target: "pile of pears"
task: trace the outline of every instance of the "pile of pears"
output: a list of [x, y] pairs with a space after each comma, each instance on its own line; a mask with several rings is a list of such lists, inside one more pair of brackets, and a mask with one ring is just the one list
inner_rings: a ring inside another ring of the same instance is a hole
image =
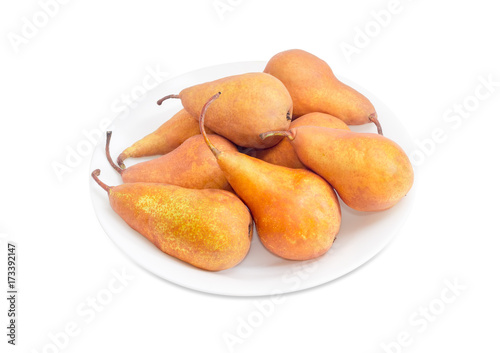
[[[341, 210], [338, 197], [349, 207], [359, 211], [372, 212], [387, 210], [400, 201], [412, 187], [414, 175], [409, 159], [401, 147], [383, 135], [382, 128], [373, 105], [365, 96], [338, 80], [326, 62], [304, 50], [288, 50], [272, 57], [264, 71], [231, 76], [186, 88], [178, 94], [171, 94], [159, 100], [159, 105], [170, 99], [181, 99], [183, 108], [155, 131], [125, 149], [115, 163], [109, 152], [111, 132], [107, 132], [106, 155], [111, 165], [122, 177], [123, 185], [110, 187], [99, 179], [100, 170], [95, 170], [91, 175], [107, 193], [111, 207], [127, 224], [165, 253], [203, 270], [218, 271], [234, 267], [244, 259], [250, 249], [255, 224], [260, 242], [272, 253], [287, 260], [310, 260], [326, 254], [341, 229]], [[374, 123], [378, 133], [357, 133], [350, 130], [348, 125], [360, 125]], [[152, 160], [125, 167], [126, 158], [160, 156]]]

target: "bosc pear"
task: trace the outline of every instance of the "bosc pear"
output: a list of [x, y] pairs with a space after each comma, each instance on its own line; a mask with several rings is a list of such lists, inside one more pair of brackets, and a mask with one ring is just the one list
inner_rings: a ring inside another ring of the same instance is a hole
[[[124, 169], [114, 164], [110, 154], [110, 142], [112, 133], [108, 130], [106, 142], [106, 156], [110, 164], [121, 176], [124, 183], [144, 182], [155, 183], [163, 183], [175, 185], [187, 188], [202, 189], [219, 189], [231, 191], [232, 190], [224, 175], [220, 169], [214, 156], [206, 147], [205, 140], [201, 134], [195, 135], [189, 138], [178, 147], [172, 151], [160, 157], [144, 162], [139, 163]], [[223, 151], [237, 151], [236, 146], [226, 139], [217, 135], [210, 135], [216, 146]]]
[[[121, 168], [125, 169], [124, 161], [128, 158], [136, 158], [160, 155], [164, 155], [174, 150], [190, 137], [199, 134], [199, 125], [197, 119], [193, 118], [186, 110], [182, 109], [158, 128], [154, 131], [136, 142], [132, 145], [124, 150], [117, 158], [117, 163]], [[209, 128], [208, 130], [209, 135], [213, 133]]]
[[313, 171], [327, 180], [338, 193], [340, 198], [350, 207], [359, 211], [380, 211], [385, 210], [393, 206], [407, 194], [413, 185], [414, 175], [413, 169], [408, 157], [402, 148], [391, 140], [383, 136], [371, 133], [359, 133], [343, 130], [310, 126], [301, 126], [288, 131], [270, 132], [260, 135], [264, 139], [270, 136], [286, 136], [293, 147], [300, 161]]
[[278, 143], [283, 138], [277, 137], [264, 141], [259, 138], [259, 134], [271, 130], [288, 129], [293, 115], [292, 100], [288, 91], [281, 81], [269, 74], [257, 72], [231, 76], [210, 82], [200, 84], [184, 89], [177, 95], [169, 95], [159, 100], [157, 104], [161, 105], [166, 99], [180, 98], [185, 110], [194, 117], [199, 118], [204, 105], [215, 92], [222, 92], [222, 97], [214, 105], [206, 117], [206, 126], [216, 133], [228, 139], [239, 146], [253, 148], [268, 148]]
[[111, 207], [128, 225], [146, 238], [163, 252], [199, 268], [211, 271], [218, 271], [228, 269], [240, 263], [245, 257], [249, 250], [253, 231], [253, 222], [250, 212], [240, 199], [230, 192], [215, 189], [203, 190], [189, 189], [166, 184], [150, 183], [129, 183], [111, 187], [99, 180], [100, 170], [95, 170], [92, 174], [93, 178], [108, 194]]
[[219, 165], [233, 189], [249, 208], [254, 218], [259, 237], [263, 245], [272, 253], [286, 259], [295, 260], [308, 260], [320, 256], [329, 250], [339, 230], [341, 222], [341, 213], [338, 199], [333, 189], [324, 179], [309, 171], [301, 169], [292, 169], [271, 164], [238, 152], [221, 151], [213, 145], [204, 130], [204, 124], [205, 114], [211, 103], [217, 99], [220, 94], [216, 94], [205, 105], [200, 116], [200, 129], [210, 149], [216, 158]]
[[323, 112], [338, 117], [349, 125], [360, 125], [372, 122], [377, 126], [378, 133], [382, 135], [382, 129], [378, 119], [376, 111], [373, 105], [364, 95], [337, 79], [331, 68], [326, 62], [314, 55], [303, 50], [295, 49], [279, 53], [270, 59], [264, 71], [280, 79], [288, 90], [293, 100], [294, 118], [313, 112]]
[[[290, 168], [303, 169], [307, 168], [298, 158], [293, 148], [288, 139], [283, 139], [276, 145], [268, 149], [256, 150], [254, 151], [252, 156], [270, 163], [283, 166]], [[341, 120], [328, 114], [320, 113], [309, 113], [291, 121], [290, 128], [302, 126], [315, 126], [332, 128], [350, 130], [348, 126]]]

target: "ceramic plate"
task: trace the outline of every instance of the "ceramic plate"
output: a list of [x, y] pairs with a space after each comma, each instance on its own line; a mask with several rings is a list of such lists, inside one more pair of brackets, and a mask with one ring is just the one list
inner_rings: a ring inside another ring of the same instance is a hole
[[[96, 214], [104, 230], [114, 243], [130, 258], [145, 269], [166, 280], [191, 289], [215, 294], [237, 296], [258, 296], [292, 292], [317, 286], [336, 279], [361, 266], [382, 250], [397, 233], [409, 214], [414, 200], [414, 189], [403, 200], [390, 210], [377, 213], [363, 213], [355, 211], [342, 204], [342, 212], [343, 216], [341, 230], [329, 252], [320, 258], [302, 262], [284, 260], [268, 252], [262, 245], [255, 230], [250, 252], [237, 267], [216, 273], [204, 271], [164, 254], [138, 233], [131, 229], [110, 207], [106, 193], [91, 179], [90, 184], [90, 192]], [[168, 94], [180, 92], [183, 88], [231, 75], [249, 72], [258, 72], [264, 70], [265, 62], [244, 62], [213, 66], [182, 75], [164, 82], [152, 90], [132, 107], [129, 113], [117, 118], [109, 128], [113, 133], [111, 148], [111, 154], [115, 159], [122, 150], [149, 133], [153, 131], [183, 107], [179, 100], [168, 100], [161, 106], [156, 105], [156, 100]], [[394, 114], [376, 97], [354, 83], [341, 79], [367, 96], [376, 108], [386, 136], [394, 140], [408, 153], [413, 150], [413, 145], [408, 133]], [[101, 179], [110, 186], [122, 183], [120, 177], [109, 165], [105, 157], [105, 142], [103, 137], [101, 143], [97, 145], [92, 158], [90, 171], [101, 168]], [[377, 132], [374, 124], [352, 127], [356, 132]], [[147, 159], [127, 159], [127, 167]]]

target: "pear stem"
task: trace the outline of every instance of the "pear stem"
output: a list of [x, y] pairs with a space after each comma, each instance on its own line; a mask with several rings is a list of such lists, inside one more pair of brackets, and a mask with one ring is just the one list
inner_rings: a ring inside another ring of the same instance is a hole
[[112, 134], [112, 131], [107, 131], [106, 142], [106, 149], [105, 147], [106, 155], [107, 159], [110, 164], [120, 175], [123, 173], [123, 169], [122, 169], [114, 163], [110, 155], [109, 147]]
[[100, 174], [100, 169], [97, 169], [93, 171], [91, 175], [93, 178], [97, 183], [100, 186], [107, 192], [109, 193], [111, 187], [103, 183], [98, 177]]
[[172, 95], [168, 95], [162, 98], [157, 101], [157, 104], [160, 105], [166, 100], [171, 99], [169, 98], [174, 98], [179, 99], [180, 97], [181, 96], [174, 94], [170, 94]]
[[376, 113], [372, 113], [368, 118], [369, 120], [375, 124], [377, 128], [378, 134], [383, 136], [383, 131], [381, 125], [379, 121]]
[[291, 140], [295, 139], [294, 138], [293, 134], [289, 131], [271, 131], [263, 133], [262, 133], [258, 136], [263, 140], [272, 136], [284, 136], [290, 139]]
[[207, 145], [210, 149], [216, 158], [218, 158], [221, 153], [211, 142], [208, 138], [207, 134], [206, 133], [204, 124], [205, 116], [209, 106], [210, 106], [212, 102], [219, 98], [222, 92], [218, 92], [218, 93], [211, 97], [205, 104], [202, 109], [199, 121], [200, 130], [202, 134]]

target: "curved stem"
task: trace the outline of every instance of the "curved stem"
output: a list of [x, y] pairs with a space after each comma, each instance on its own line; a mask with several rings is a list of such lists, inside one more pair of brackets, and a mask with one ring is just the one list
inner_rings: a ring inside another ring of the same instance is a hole
[[383, 133], [381, 125], [379, 121], [376, 113], [373, 113], [367, 118], [376, 125], [378, 133], [379, 134], [383, 136]]
[[157, 101], [157, 104], [160, 105], [166, 100], [171, 99], [169, 98], [174, 98], [179, 99], [180, 97], [181, 96], [174, 94], [170, 94], [172, 95], [168, 95], [162, 98]]
[[100, 186], [107, 192], [109, 193], [111, 187], [103, 183], [98, 177], [100, 174], [100, 169], [97, 169], [93, 171], [91, 175], [93, 178], [97, 183]]
[[204, 124], [205, 116], [209, 106], [210, 106], [212, 102], [216, 100], [221, 94], [221, 92], [218, 92], [218, 93], [211, 97], [205, 104], [202, 109], [201, 114], [199, 120], [200, 131], [202, 134], [206, 143], [216, 158], [221, 154], [220, 150], [217, 149], [211, 142], [208, 138], [208, 137], [205, 130]]
[[258, 136], [263, 140], [272, 136], [283, 136], [287, 137], [291, 140], [295, 139], [294, 138], [293, 134], [289, 131], [271, 131], [263, 133], [262, 133]]
[[123, 173], [123, 169], [122, 169], [115, 164], [112, 159], [110, 155], [109, 147], [112, 133], [112, 131], [107, 131], [106, 144], [106, 149], [105, 147], [106, 155], [107, 159], [110, 164], [120, 175]]

